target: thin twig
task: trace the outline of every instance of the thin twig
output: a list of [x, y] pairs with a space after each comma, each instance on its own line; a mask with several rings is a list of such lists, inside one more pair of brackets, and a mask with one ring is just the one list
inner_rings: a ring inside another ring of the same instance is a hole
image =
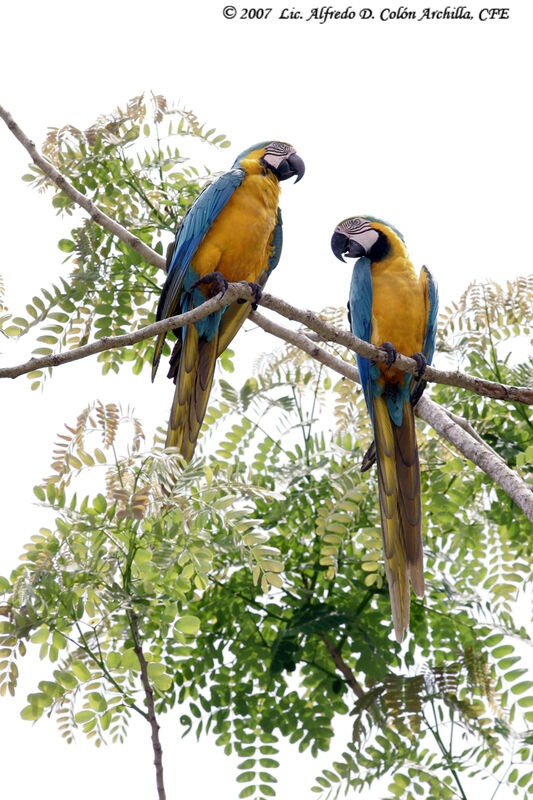
[[447, 415], [451, 419], [462, 428], [469, 433], [470, 436], [489, 450], [496, 457], [503, 461], [502, 457], [484, 440], [471, 424], [469, 421], [461, 417], [448, 409], [444, 408], [443, 409]]
[[143, 653], [138, 624], [138, 618], [133, 610], [129, 610], [128, 615], [134, 640], [134, 650], [140, 663], [141, 675], [141, 681], [143, 685], [148, 712], [148, 718], [151, 728], [151, 734], [154, 757], [154, 763], [156, 771], [156, 781], [159, 800], [166, 800], [166, 796], [163, 777], [162, 750], [159, 735], [159, 726], [155, 712], [155, 708], [153, 692], [148, 673], [148, 668], [146, 659]]

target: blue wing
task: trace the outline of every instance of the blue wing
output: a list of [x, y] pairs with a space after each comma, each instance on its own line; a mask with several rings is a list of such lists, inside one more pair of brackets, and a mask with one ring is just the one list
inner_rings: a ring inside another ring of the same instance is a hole
[[277, 223], [274, 230], [271, 246], [272, 246], [272, 252], [269, 258], [267, 271], [264, 280], [265, 283], [267, 278], [275, 267], [278, 265], [280, 259], [283, 239], [282, 222], [281, 210], [278, 206], [277, 215]]
[[[357, 336], [365, 341], [370, 342], [371, 336], [373, 290], [371, 276], [371, 262], [366, 256], [356, 260], [352, 275], [348, 306], [352, 332]], [[371, 364], [369, 359], [357, 355], [357, 362], [363, 390], [368, 410], [373, 420], [372, 388], [371, 383]]]
[[[188, 211], [178, 229], [165, 283], [160, 297], [155, 320], [165, 319], [179, 312], [178, 302], [185, 277], [189, 268], [192, 257], [209, 229], [220, 212], [228, 202], [236, 188], [242, 183], [246, 173], [241, 169], [233, 169], [218, 178], [201, 193]], [[162, 334], [158, 337], [154, 351], [152, 374], [152, 381], [158, 366], [166, 334]]]
[[[421, 276], [425, 282], [427, 312], [425, 333], [422, 353], [426, 358], [428, 364], [432, 364], [437, 330], [438, 304], [438, 291], [437, 286], [432, 276], [427, 267], [423, 266], [421, 272]], [[417, 381], [413, 380], [410, 393], [411, 395], [411, 402], [413, 406], [418, 402], [424, 391], [427, 382], [422, 379]]]
[[438, 302], [438, 291], [437, 286], [432, 276], [427, 267], [423, 266], [422, 271], [426, 284], [427, 306], [427, 317], [423, 353], [430, 365], [433, 358], [437, 328]]

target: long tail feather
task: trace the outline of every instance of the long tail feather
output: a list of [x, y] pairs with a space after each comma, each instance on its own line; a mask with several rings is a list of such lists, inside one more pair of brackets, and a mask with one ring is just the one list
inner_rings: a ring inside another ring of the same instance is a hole
[[179, 366], [176, 377], [176, 387], [169, 422], [166, 443], [167, 447], [177, 447], [181, 455], [188, 461], [192, 458], [198, 436], [205, 414], [212, 385], [218, 349], [218, 334], [209, 341], [199, 337], [195, 325], [190, 325], [187, 329], [181, 353]]
[[229, 345], [251, 312], [251, 304], [247, 302], [242, 304], [235, 303], [230, 305], [224, 313], [221, 319], [218, 338], [218, 350], [217, 355], [220, 355]]
[[389, 586], [393, 621], [397, 640], [401, 642], [409, 624], [410, 609], [409, 578], [416, 594], [422, 597], [424, 590], [422, 541], [421, 536], [420, 478], [413, 410], [409, 402], [404, 403], [402, 424], [399, 428], [391, 420], [384, 397], [373, 397], [375, 443], [378, 468], [378, 477], [385, 569]]

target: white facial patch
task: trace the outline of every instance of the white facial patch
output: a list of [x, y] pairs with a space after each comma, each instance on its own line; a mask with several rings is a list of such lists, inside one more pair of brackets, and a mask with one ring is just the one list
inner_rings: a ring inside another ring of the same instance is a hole
[[369, 228], [361, 233], [353, 234], [347, 234], [350, 239], [355, 241], [362, 245], [366, 252], [368, 253], [373, 245], [378, 241], [379, 235], [377, 231], [373, 229]]
[[281, 142], [272, 142], [266, 149], [264, 159], [265, 162], [274, 169], [277, 169], [281, 163], [291, 155], [296, 152], [295, 148]]
[[365, 250], [368, 253], [379, 237], [378, 231], [371, 228], [370, 223], [367, 219], [358, 217], [345, 220], [336, 227], [335, 231], [346, 236], [350, 239], [360, 244]]

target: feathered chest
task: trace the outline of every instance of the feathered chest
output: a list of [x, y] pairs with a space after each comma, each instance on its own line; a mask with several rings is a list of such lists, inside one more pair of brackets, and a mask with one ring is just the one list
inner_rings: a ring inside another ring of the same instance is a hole
[[280, 191], [278, 181], [270, 172], [265, 175], [247, 175], [215, 220], [199, 246], [191, 262], [192, 269], [200, 276], [216, 270], [222, 273], [228, 281], [256, 281], [268, 264], [269, 248], [273, 232], [277, 222], [277, 211]]
[[[399, 352], [409, 355], [422, 350], [424, 339], [426, 319], [426, 306], [424, 289], [410, 262], [406, 259], [392, 259], [372, 265], [372, 319], [371, 342], [379, 346], [384, 342], [391, 342]], [[384, 371], [389, 379], [399, 371], [393, 369]]]

